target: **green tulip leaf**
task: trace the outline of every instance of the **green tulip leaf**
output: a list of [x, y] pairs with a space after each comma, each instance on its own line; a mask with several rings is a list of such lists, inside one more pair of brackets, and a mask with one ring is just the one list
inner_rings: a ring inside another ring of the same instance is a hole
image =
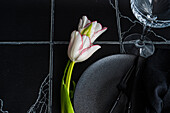
[[73, 86], [73, 91], [75, 91], [76, 85], [77, 84], [73, 81], [72, 80]]
[[74, 89], [70, 90], [70, 98], [73, 99], [74, 94], [76, 85], [77, 84], [73, 81], [72, 80], [73, 88]]
[[[61, 89], [61, 113], [74, 113], [74, 111], [70, 98], [65, 84], [62, 84]], [[61, 82], [64, 83], [64, 81]]]

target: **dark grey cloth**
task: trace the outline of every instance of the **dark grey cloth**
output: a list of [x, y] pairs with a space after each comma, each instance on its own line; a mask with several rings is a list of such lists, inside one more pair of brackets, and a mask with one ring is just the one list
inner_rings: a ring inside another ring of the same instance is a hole
[[[95, 69], [94, 64], [81, 76], [83, 76], [80, 80], [77, 85], [77, 89], [75, 93], [75, 99], [74, 104], [76, 112], [77, 113], [84, 111], [83, 113], [110, 113], [111, 108], [114, 106], [112, 113], [170, 113], [170, 91], [169, 87], [170, 79], [170, 51], [169, 49], [156, 49], [155, 54], [147, 59], [140, 58], [136, 58], [137, 60], [133, 60], [133, 63], [130, 64], [135, 66], [135, 68], [129, 68], [125, 75], [122, 75], [118, 77], [112, 77], [118, 82], [112, 82], [112, 85], [108, 85], [114, 90], [109, 89], [109, 88], [104, 90], [99, 87], [102, 86], [106, 86], [110, 83], [108, 78], [108, 82], [105, 82], [105, 85], [101, 85], [106, 78], [109, 72], [105, 74], [105, 78], [101, 77], [93, 80], [88, 78], [89, 70], [94, 73], [90, 75], [92, 79], [94, 76], [98, 76], [94, 74], [99, 74]], [[126, 76], [127, 72], [130, 75], [124, 83], [123, 80]], [[116, 64], [120, 66], [119, 72], [121, 72], [122, 68], [126, 68], [121, 66], [123, 64]], [[99, 71], [101, 75], [105, 72], [101, 68]], [[94, 85], [93, 83], [91, 84], [92, 81], [99, 84]], [[117, 65], [113, 66], [111, 64], [107, 67], [114, 67]], [[96, 100], [96, 95], [99, 100]], [[108, 90], [112, 92], [110, 94]], [[130, 69], [131, 73], [128, 72]], [[88, 80], [90, 81], [85, 84]], [[90, 95], [94, 93], [93, 90], [95, 95]], [[109, 98], [111, 99], [106, 102]], [[91, 89], [90, 91], [89, 93], [89, 89]], [[113, 96], [109, 95], [112, 94]], [[99, 65], [102, 66], [102, 64]], [[90, 68], [93, 67], [93, 69]]]

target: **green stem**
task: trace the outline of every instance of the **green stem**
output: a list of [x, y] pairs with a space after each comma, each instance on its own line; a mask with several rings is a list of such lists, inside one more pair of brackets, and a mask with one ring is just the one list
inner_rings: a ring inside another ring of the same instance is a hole
[[64, 113], [65, 112], [64, 105], [63, 94], [63, 90], [62, 87], [63, 89], [63, 84], [66, 84], [64, 82], [65, 76], [67, 73], [68, 69], [70, 65], [70, 61], [71, 62], [69, 59], [65, 68], [64, 73], [62, 80], [61, 87], [61, 113]]
[[69, 59], [66, 66], [67, 67], [65, 67], [63, 79], [64, 79], [66, 74], [71, 61]]
[[66, 82], [66, 87], [69, 95], [70, 84], [71, 78], [71, 77], [73, 69], [75, 62], [73, 60], [70, 64], [67, 75], [66, 80], [65, 84]]
[[61, 113], [74, 113], [74, 111], [70, 98], [69, 93], [70, 85], [71, 77], [73, 69], [75, 62], [73, 62], [69, 60], [66, 66], [62, 80], [61, 87]]

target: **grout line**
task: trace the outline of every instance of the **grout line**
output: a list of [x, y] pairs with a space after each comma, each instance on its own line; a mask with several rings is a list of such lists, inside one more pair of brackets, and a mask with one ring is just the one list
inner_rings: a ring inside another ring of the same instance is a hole
[[46, 44], [50, 44], [50, 42], [48, 41], [15, 41], [17, 42], [11, 41], [13, 42], [0, 42], [0, 45], [37, 45]]
[[119, 9], [118, 4], [118, 0], [115, 0], [116, 16], [117, 26], [117, 28], [118, 34], [120, 46], [120, 53], [124, 53], [123, 48], [123, 41], [121, 33], [121, 27], [120, 20]]
[[[15, 42], [0, 42], [0, 45], [51, 45], [49, 44], [54, 45], [59, 45], [64, 44], [65, 45], [69, 44], [69, 41], [51, 41], [53, 42], [47, 41], [19, 41]], [[113, 45], [117, 45], [121, 43], [118, 41], [97, 41], [93, 44], [100, 44]], [[165, 45], [170, 44], [170, 40], [168, 41], [159, 41], [161, 42], [157, 41], [152, 41], [154, 42], [148, 41], [144, 41], [147, 43], [160, 44]], [[123, 44], [132, 44], [135, 42], [131, 41], [127, 41], [123, 42]]]
[[[54, 42], [46, 41], [19, 41], [15, 42], [0, 42], [0, 45], [48, 45], [53, 44], [51, 45], [56, 45], [65, 44], [63, 45], [69, 44], [69, 41], [52, 41]], [[108, 45], [106, 44], [111, 45], [115, 45], [113, 44], [117, 45], [121, 43], [118, 41], [97, 41], [93, 44], [104, 44]], [[149, 41], [145, 41], [146, 43], [161, 44], [165, 45], [170, 44], [170, 40], [168, 41], [160, 41], [162, 42], [156, 41], [152, 41], [154, 42]], [[127, 41], [123, 42], [123, 44], [132, 44], [135, 42], [131, 41]]]
[[54, 41], [55, 46], [56, 45], [65, 44], [69, 44], [69, 41]]
[[53, 90], [52, 92], [53, 87], [52, 89], [53, 85], [53, 58], [54, 60], [53, 55], [53, 51], [54, 41], [53, 43], [54, 37], [54, 18], [55, 4], [55, 0], [51, 0], [51, 20], [50, 24], [51, 22], [50, 27], [50, 43], [48, 42], [50, 45], [50, 52], [49, 67], [49, 92], [48, 107], [48, 113], [52, 113], [52, 96]]
[[[153, 41], [144, 41], [144, 43], [151, 43], [155, 45], [166, 45], [170, 44], [170, 41], [160, 41], [162, 42], [155, 41], [151, 42]], [[134, 41], [126, 41], [124, 42], [122, 43], [124, 44], [134, 44]]]

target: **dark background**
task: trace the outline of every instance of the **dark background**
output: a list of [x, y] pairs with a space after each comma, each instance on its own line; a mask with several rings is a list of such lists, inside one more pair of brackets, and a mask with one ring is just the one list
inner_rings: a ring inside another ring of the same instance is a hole
[[[39, 88], [44, 79], [49, 72], [49, 45], [48, 44], [44, 45], [0, 45], [0, 99], [4, 100], [4, 105], [3, 109], [7, 110], [11, 113], [26, 113], [27, 111], [35, 101], [37, 99]], [[58, 44], [54, 44], [54, 68], [53, 91], [53, 113], [60, 113], [60, 84], [64, 69], [68, 59], [67, 54], [67, 44], [62, 44], [63, 40], [67, 42], [70, 40], [70, 35], [73, 30], [77, 30], [78, 23], [80, 18], [85, 15], [92, 21], [96, 20], [101, 23], [104, 27], [108, 27], [108, 30], [97, 39], [97, 41], [118, 41], [118, 38], [115, 15], [115, 11], [109, 3], [109, 0], [56, 0], [55, 17], [55, 35], [54, 39]], [[50, 0], [5, 0], [0, 2], [0, 42], [7, 41], [50, 41]], [[85, 69], [94, 62], [106, 56], [115, 54], [119, 53], [119, 45], [101, 44], [102, 48], [98, 51], [89, 59], [85, 62], [77, 64], [76, 65], [73, 72], [73, 80], [77, 82], [79, 78]], [[132, 13], [130, 9], [130, 4], [129, 0], [119, 0], [120, 11], [125, 15], [129, 16], [132, 20], [136, 20]], [[122, 31], [126, 31], [133, 24], [126, 19], [121, 19]], [[168, 39], [169, 38], [168, 27], [163, 29], [156, 29], [155, 31], [160, 35], [164, 36]], [[139, 23], [128, 33], [125, 36], [131, 33], [142, 33], [142, 27]], [[169, 48], [168, 46], [156, 45], [157, 48]], [[151, 40], [161, 40], [155, 37], [151, 33]]]

